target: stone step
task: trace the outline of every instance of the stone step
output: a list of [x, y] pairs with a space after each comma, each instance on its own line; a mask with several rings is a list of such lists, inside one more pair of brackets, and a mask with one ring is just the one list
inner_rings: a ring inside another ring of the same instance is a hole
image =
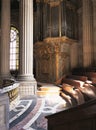
[[56, 86], [42, 86], [42, 88], [41, 86], [37, 92], [37, 96], [43, 97], [48, 96], [56, 96], [60, 95], [60, 90], [62, 89]]
[[54, 86], [44, 86], [40, 87], [40, 90], [43, 91], [60, 91], [62, 89], [60, 87]]

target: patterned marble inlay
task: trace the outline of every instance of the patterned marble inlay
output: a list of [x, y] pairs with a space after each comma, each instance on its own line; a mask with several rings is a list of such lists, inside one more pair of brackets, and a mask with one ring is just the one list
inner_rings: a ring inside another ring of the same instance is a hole
[[47, 119], [44, 117], [46, 116], [57, 112], [65, 109], [66, 105], [66, 102], [59, 96], [50, 96], [49, 98], [49, 96], [45, 98], [46, 97], [41, 98], [36, 96], [31, 97], [33, 98], [29, 98], [20, 100], [20, 101], [16, 108], [10, 111], [10, 130], [47, 130]]

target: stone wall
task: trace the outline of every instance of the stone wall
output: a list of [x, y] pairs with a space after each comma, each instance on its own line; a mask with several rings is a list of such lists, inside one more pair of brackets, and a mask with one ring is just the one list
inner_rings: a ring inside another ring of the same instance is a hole
[[7, 94], [0, 94], [0, 130], [9, 130], [9, 99]]

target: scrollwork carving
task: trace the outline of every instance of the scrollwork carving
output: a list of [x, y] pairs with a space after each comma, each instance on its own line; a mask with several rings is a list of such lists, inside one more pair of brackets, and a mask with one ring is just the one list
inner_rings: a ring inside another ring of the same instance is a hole
[[[36, 58], [46, 59], [44, 60], [49, 60], [51, 51], [52, 50], [50, 46], [48, 46], [40, 45], [38, 48], [38, 45], [36, 45], [34, 51], [35, 49], [34, 54]], [[44, 44], [44, 43], [43, 42], [43, 44]]]
[[57, 42], [56, 44], [55, 42], [54, 51], [56, 53], [60, 52], [60, 46]]
[[44, 80], [49, 82], [53, 82], [69, 71], [70, 67], [70, 55], [71, 45], [72, 45], [77, 42], [73, 40], [66, 37], [58, 37], [56, 38], [47, 38], [42, 42], [35, 43], [34, 48], [35, 52], [34, 50], [34, 55], [36, 59], [37, 78], [41, 81], [45, 81]]
[[63, 60], [67, 57], [69, 57], [69, 54], [67, 52], [64, 52], [60, 53], [60, 55], [62, 60]]

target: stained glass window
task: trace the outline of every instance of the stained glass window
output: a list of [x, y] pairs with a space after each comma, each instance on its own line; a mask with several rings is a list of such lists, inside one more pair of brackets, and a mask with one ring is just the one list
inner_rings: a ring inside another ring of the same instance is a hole
[[18, 70], [19, 68], [19, 34], [18, 30], [14, 27], [12, 25], [10, 35], [10, 70]]

